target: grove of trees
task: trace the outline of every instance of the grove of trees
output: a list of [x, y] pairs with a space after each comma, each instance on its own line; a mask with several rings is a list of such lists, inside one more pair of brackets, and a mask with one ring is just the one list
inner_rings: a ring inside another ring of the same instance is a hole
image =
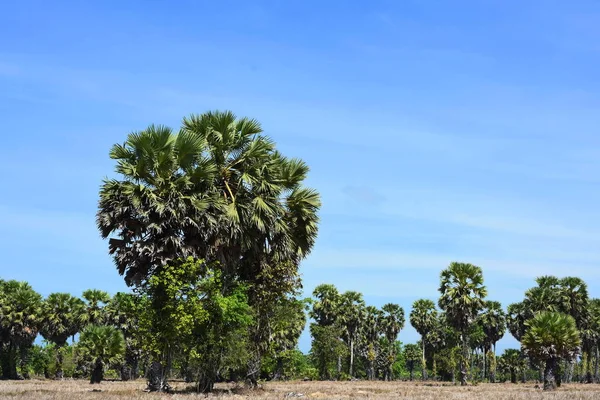
[[[107, 377], [125, 380], [146, 377], [150, 391], [170, 391], [169, 379], [184, 379], [201, 392], [212, 392], [215, 383], [224, 380], [242, 381], [254, 388], [260, 380], [279, 379], [400, 379], [445, 380], [460, 383], [540, 380], [548, 391], [573, 380], [599, 384], [600, 300], [590, 298], [584, 281], [575, 277], [540, 276], [521, 302], [502, 307], [499, 302], [488, 299], [482, 268], [471, 264], [454, 262], [441, 272], [438, 297], [415, 300], [409, 313], [397, 304], [387, 303], [380, 308], [366, 304], [361, 293], [353, 291], [340, 292], [332, 283], [315, 287], [311, 298], [303, 299], [299, 267], [316, 242], [320, 194], [304, 185], [309, 169], [302, 160], [283, 156], [255, 120], [216, 111], [184, 118], [179, 131], [155, 124], [140, 132], [131, 133], [122, 144], [115, 144], [109, 154], [116, 163], [117, 178], [104, 180], [99, 193], [97, 225], [102, 237], [108, 240], [109, 251], [131, 291], [112, 295], [100, 290], [85, 290], [80, 297], [65, 293], [53, 293], [43, 298], [27, 282], [0, 281], [0, 368], [3, 379], [26, 379], [34, 375], [58, 379], [67, 377], [86, 378], [97, 384]], [[508, 330], [521, 344], [521, 349], [508, 349], [497, 356], [496, 345]], [[419, 342], [403, 345], [397, 337], [408, 322], [420, 335]], [[298, 351], [298, 339], [308, 322], [312, 343], [309, 354]]]

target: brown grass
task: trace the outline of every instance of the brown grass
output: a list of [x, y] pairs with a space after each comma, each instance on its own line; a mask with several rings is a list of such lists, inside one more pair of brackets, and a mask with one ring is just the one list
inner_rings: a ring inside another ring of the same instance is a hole
[[[230, 385], [217, 385], [218, 391], [207, 397], [221, 397], [232, 400], [243, 399], [271, 400], [278, 399], [375, 399], [456, 400], [460, 399], [521, 400], [551, 399], [560, 400], [575, 400], [600, 399], [600, 385], [591, 385], [569, 384], [552, 393], [544, 393], [533, 384], [481, 384], [477, 386], [461, 387], [438, 383], [380, 382], [271, 382], [264, 384], [262, 390], [250, 391]], [[177, 394], [144, 393], [145, 381], [129, 382], [104, 382], [99, 385], [90, 385], [87, 381], [77, 380], [54, 381], [32, 380], [30, 381], [0, 381], [0, 399], [18, 400], [22, 399], [31, 400], [35, 399], [48, 400], [117, 400], [132, 399], [139, 400], [178, 399], [183, 400], [207, 396], [184, 392], [188, 387], [182, 383], [174, 383]]]

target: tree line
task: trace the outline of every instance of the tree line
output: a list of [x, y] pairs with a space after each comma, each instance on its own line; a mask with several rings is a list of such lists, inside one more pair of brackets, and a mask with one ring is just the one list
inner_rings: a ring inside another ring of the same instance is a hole
[[[408, 316], [398, 304], [388, 303], [379, 308], [366, 304], [361, 293], [353, 291], [340, 293], [334, 285], [323, 284], [316, 287], [310, 299], [290, 298], [280, 304], [272, 319], [271, 346], [264, 354], [256, 377], [263, 380], [296, 379], [346, 380], [353, 379], [409, 379], [487, 382], [542, 380], [546, 389], [552, 389], [563, 382], [599, 382], [600, 299], [589, 299], [585, 282], [578, 278], [545, 276], [538, 278], [535, 286], [526, 291], [522, 302], [510, 304], [505, 312], [499, 302], [487, 300], [481, 269], [470, 264], [452, 263], [441, 275], [439, 300], [416, 299]], [[44, 299], [25, 282], [0, 281], [0, 366], [3, 379], [24, 379], [34, 375], [60, 379], [64, 376], [89, 379], [93, 383], [100, 383], [106, 374], [115, 379], [128, 380], [151, 375], [154, 360], [166, 349], [171, 351], [165, 378], [178, 378], [198, 385], [203, 375], [209, 375], [212, 382], [244, 379], [252, 355], [252, 312], [246, 295], [239, 288], [226, 296], [222, 294], [218, 273], [206, 274], [207, 263], [190, 259], [176, 267], [166, 267], [150, 280], [146, 289], [135, 293], [118, 293], [111, 297], [102, 290], [85, 290], [80, 298], [64, 293], [52, 293]], [[507, 331], [521, 342], [521, 349], [506, 349], [498, 358], [494, 347]], [[396, 339], [408, 321], [422, 337], [416, 344], [403, 344]], [[301, 353], [296, 346], [309, 316], [312, 342], [309, 354]], [[38, 334], [45, 340], [41, 346], [33, 344]], [[207, 275], [199, 282], [198, 275]]]
[[[539, 277], [537, 286], [526, 293], [524, 302], [508, 306], [505, 313], [498, 302], [488, 301], [480, 267], [454, 262], [441, 273], [439, 301], [418, 300], [407, 318], [421, 335], [420, 343], [403, 346], [396, 340], [407, 319], [401, 306], [388, 303], [380, 309], [365, 304], [359, 292], [339, 293], [333, 285], [318, 286], [310, 299], [301, 299], [300, 262], [311, 252], [318, 234], [320, 195], [304, 184], [310, 168], [302, 159], [285, 157], [255, 119], [237, 118], [231, 111], [213, 111], [183, 118], [178, 131], [158, 124], [128, 135], [125, 141], [114, 145], [109, 154], [115, 162], [116, 177], [104, 179], [100, 189], [96, 221], [101, 237], [108, 240], [108, 251], [132, 293], [120, 293], [111, 298], [98, 291], [85, 292], [81, 298], [55, 292], [43, 300], [26, 282], [2, 282], [0, 314], [2, 374], [10, 379], [28, 374], [31, 363], [48, 366], [47, 375], [64, 376], [64, 362], [70, 362], [70, 373], [100, 381], [103, 373], [118, 370], [122, 380], [144, 373], [151, 391], [170, 391], [168, 379], [175, 376], [194, 383], [198, 392], [210, 392], [217, 380], [242, 380], [254, 388], [260, 379], [299, 377], [318, 379], [392, 379], [417, 373], [423, 379], [453, 379], [457, 374], [462, 385], [469, 379], [497, 380], [498, 370], [527, 375], [533, 367], [542, 370], [547, 389], [583, 374], [588, 382], [597, 377], [597, 303], [588, 298], [585, 283], [574, 278]], [[523, 344], [521, 352], [504, 354], [496, 363], [495, 345], [507, 328]], [[312, 319], [310, 330], [313, 341], [309, 355], [302, 355], [295, 347], [306, 322], [307, 312]], [[38, 332], [46, 339], [47, 346], [32, 345]], [[578, 362], [585, 364], [584, 374], [576, 368]]]

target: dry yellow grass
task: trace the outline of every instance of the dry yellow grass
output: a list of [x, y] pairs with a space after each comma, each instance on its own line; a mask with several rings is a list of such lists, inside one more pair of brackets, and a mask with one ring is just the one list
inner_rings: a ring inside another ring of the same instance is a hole
[[[271, 382], [265, 384], [261, 390], [249, 391], [228, 385], [217, 385], [219, 391], [207, 397], [221, 397], [228, 399], [246, 399], [269, 400], [290, 398], [294, 399], [404, 399], [427, 400], [439, 399], [448, 400], [460, 399], [521, 400], [551, 399], [560, 400], [585, 400], [600, 399], [600, 385], [585, 385], [575, 384], [565, 385], [555, 392], [547, 393], [535, 388], [536, 384], [483, 384], [463, 388], [446, 384], [395, 382]], [[116, 400], [133, 399], [137, 400], [180, 399], [203, 397], [207, 396], [191, 393], [185, 393], [186, 386], [181, 383], [174, 383], [177, 393], [169, 394], [144, 393], [145, 381], [129, 382], [104, 382], [100, 385], [91, 385], [85, 381], [66, 380], [61, 382], [37, 380], [29, 381], [0, 381], [0, 399], [53, 400], [63, 399], [72, 400]]]

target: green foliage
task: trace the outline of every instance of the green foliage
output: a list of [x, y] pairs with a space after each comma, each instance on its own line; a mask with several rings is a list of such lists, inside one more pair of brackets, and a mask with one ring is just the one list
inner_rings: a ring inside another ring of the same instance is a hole
[[87, 325], [80, 334], [79, 342], [75, 346], [75, 353], [76, 357], [81, 359], [90, 364], [95, 363], [98, 358], [106, 365], [113, 364], [119, 364], [122, 360], [125, 350], [125, 342], [122, 332], [111, 326]]
[[219, 373], [223, 374], [242, 367], [247, 359], [248, 328], [252, 321], [252, 311], [248, 303], [245, 286], [241, 285], [232, 286], [225, 288], [221, 277], [222, 273], [211, 264], [189, 258], [184, 261], [165, 266], [151, 277], [145, 290], [145, 294], [149, 299], [149, 311], [146, 318], [141, 321], [141, 327], [145, 334], [145, 348], [170, 367], [175, 353], [180, 352], [188, 355], [187, 363], [199, 374], [200, 391], [210, 391]]
[[310, 355], [313, 363], [317, 368], [320, 379], [330, 379], [337, 376], [337, 363], [339, 358], [344, 356], [347, 352], [347, 348], [340, 338], [341, 334], [340, 329], [334, 325], [327, 325], [311, 324], [310, 329], [312, 340], [312, 345]]
[[414, 376], [414, 370], [421, 366], [422, 358], [421, 350], [418, 345], [414, 344], [408, 344], [404, 346], [403, 355], [404, 360], [406, 368], [410, 375], [410, 380], [413, 380]]
[[85, 302], [85, 306], [84, 323], [87, 324], [96, 325], [105, 324], [106, 316], [104, 312], [104, 308], [110, 301], [110, 296], [107, 292], [95, 289], [88, 289], [83, 292], [82, 297]]
[[540, 312], [526, 323], [528, 329], [522, 340], [522, 346], [530, 357], [539, 360], [571, 358], [578, 352], [581, 343], [579, 334], [573, 317], [557, 312]]
[[21, 376], [25, 377], [29, 376], [26, 364], [27, 360], [27, 354], [37, 335], [42, 315], [42, 297], [29, 286], [26, 282], [10, 281], [0, 281], [0, 366], [2, 370], [2, 377], [6, 379], [16, 379], [20, 376], [17, 369], [21, 369]]

